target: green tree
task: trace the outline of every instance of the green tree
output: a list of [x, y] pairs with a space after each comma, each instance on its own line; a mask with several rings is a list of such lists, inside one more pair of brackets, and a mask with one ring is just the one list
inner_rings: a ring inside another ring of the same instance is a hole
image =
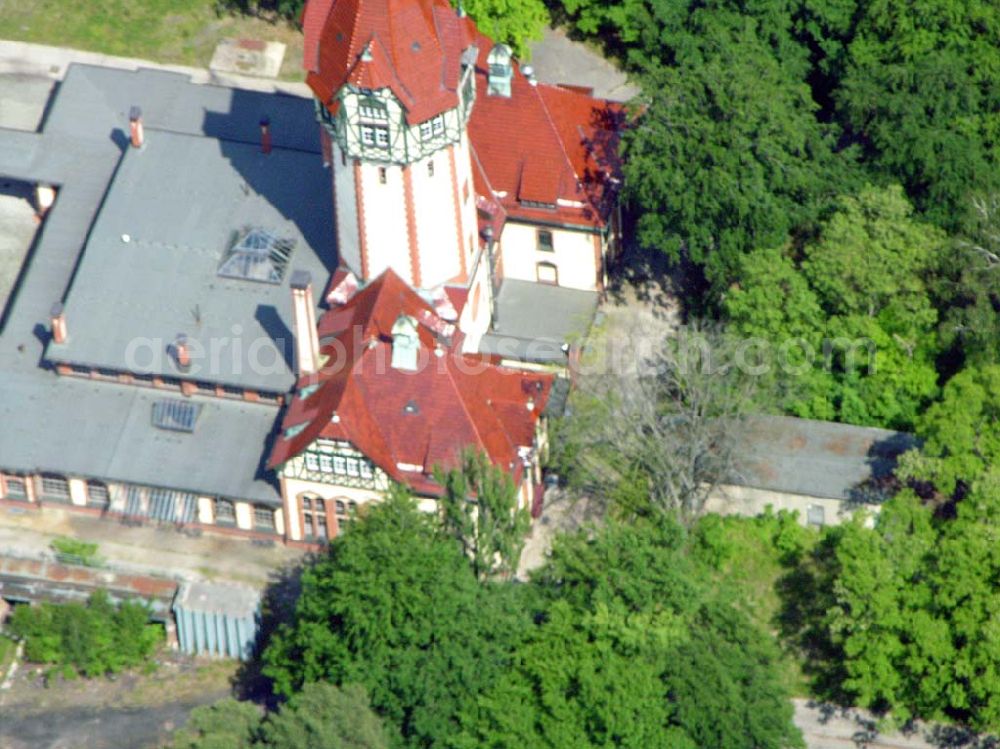
[[[541, 40], [543, 30], [550, 22], [549, 12], [542, 0], [461, 0], [462, 7], [476, 23], [479, 30], [495, 41], [506, 43], [511, 46], [518, 58], [525, 61], [530, 58], [529, 42]], [[454, 4], [459, 4], [459, 0], [453, 0]]]
[[949, 0], [931, 0], [916, 6], [910, 2], [858, 3], [842, 75], [834, 95], [844, 125], [859, 136], [874, 167], [892, 179], [901, 181], [919, 209], [941, 226], [954, 228], [963, 214], [967, 196], [995, 188], [1000, 184], [997, 139], [1000, 92], [994, 84], [1000, 69], [1000, 10], [995, 4]]
[[754, 248], [783, 245], [791, 231], [810, 225], [835, 196], [854, 182], [850, 154], [835, 154], [834, 138], [815, 118], [816, 105], [804, 80], [804, 52], [795, 53], [791, 42], [780, 47], [784, 55], [777, 53], [769, 35], [782, 33], [727, 7], [703, 7], [694, 3], [672, 28], [664, 27], [659, 36], [644, 52], [657, 57], [643, 66], [638, 77], [643, 91], [641, 116], [624, 138], [626, 192], [639, 213], [638, 236], [645, 246], [663, 250], [676, 259], [683, 253], [702, 268], [718, 295], [736, 279], [739, 259]]
[[518, 507], [519, 499], [518, 491], [509, 473], [493, 465], [486, 454], [467, 450], [461, 457], [461, 466], [446, 472], [439, 468], [435, 472], [435, 480], [444, 487], [445, 492], [440, 502], [444, 532], [459, 542], [463, 552], [471, 561], [475, 576], [480, 580], [496, 575], [510, 577], [515, 573], [530, 523], [530, 514], [526, 509]]
[[968, 487], [1000, 461], [1000, 366], [993, 365], [980, 368], [969, 368], [955, 375], [944, 387], [941, 401], [930, 406], [917, 422], [917, 433], [924, 441], [922, 447], [905, 454], [901, 459], [898, 474], [904, 479], [929, 482], [943, 495], [950, 496]]
[[106, 590], [93, 593], [85, 605], [75, 603], [59, 604], [44, 603], [38, 606], [16, 608], [9, 627], [15, 635], [26, 639], [25, 655], [28, 660], [62, 667], [66, 673], [77, 673], [89, 677], [117, 673], [126, 668], [139, 665], [148, 659], [163, 636], [159, 626], [149, 624], [149, 608], [142, 603], [128, 601], [116, 606], [110, 602]]
[[261, 719], [261, 710], [251, 703], [228, 698], [215, 703], [195, 708], [191, 713], [185, 726], [174, 735], [171, 746], [172, 749], [250, 749], [254, 746]]
[[791, 706], [776, 679], [773, 648], [733, 606], [717, 599], [706, 571], [686, 551], [684, 531], [676, 522], [662, 516], [651, 522], [610, 523], [603, 528], [558, 538], [549, 563], [531, 580], [541, 596], [543, 612], [515, 656], [512, 668], [481, 697], [479, 720], [470, 720], [455, 746], [508, 748], [538, 746], [566, 749], [582, 747], [789, 747], [802, 743], [791, 721]]
[[[949, 241], [939, 229], [916, 219], [900, 187], [878, 188], [867, 186], [856, 195], [839, 199], [836, 210], [821, 223], [816, 238], [804, 244], [796, 258], [790, 250], [768, 249], [745, 256], [740, 263], [740, 281], [729, 289], [721, 303], [734, 333], [748, 337], [760, 337], [769, 342], [775, 355], [769, 376], [776, 378], [782, 406], [798, 416], [839, 420], [851, 423], [911, 429], [923, 407], [938, 393], [935, 359], [941, 351], [935, 331], [937, 316], [931, 282], [945, 255]], [[776, 289], [783, 295], [780, 306], [773, 303]]]
[[336, 684], [360, 684], [368, 690], [373, 707], [393, 733], [393, 746], [423, 747], [444, 741], [457, 730], [459, 715], [474, 710], [476, 695], [497, 678], [509, 661], [511, 644], [525, 625], [526, 614], [517, 602], [518, 588], [493, 589], [479, 584], [456, 544], [443, 541], [435, 519], [419, 511], [411, 499], [397, 491], [331, 544], [329, 555], [304, 571], [293, 623], [279, 628], [264, 652], [264, 671], [280, 695], [293, 696], [306, 682], [327, 681]]
[[261, 739], [258, 745], [270, 749], [388, 749], [389, 744], [386, 732], [380, 719], [370, 708], [368, 696], [364, 688], [358, 685], [347, 685], [342, 689], [327, 683], [310, 683], [281, 707], [279, 712], [268, 717], [261, 727]]

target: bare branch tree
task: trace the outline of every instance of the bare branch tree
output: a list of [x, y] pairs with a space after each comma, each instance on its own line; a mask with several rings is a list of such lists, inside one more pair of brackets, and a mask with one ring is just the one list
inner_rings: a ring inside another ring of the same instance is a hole
[[667, 322], [643, 318], [640, 324], [624, 326], [628, 332], [609, 341], [602, 351], [589, 352], [575, 377], [577, 386], [569, 412], [559, 430], [572, 464], [568, 467], [571, 483], [598, 501], [607, 502], [620, 512], [641, 514], [673, 512], [687, 522], [701, 513], [712, 489], [735, 473], [733, 449], [738, 440], [754, 386], [739, 343], [728, 339], [721, 330], [695, 324], [672, 330]]

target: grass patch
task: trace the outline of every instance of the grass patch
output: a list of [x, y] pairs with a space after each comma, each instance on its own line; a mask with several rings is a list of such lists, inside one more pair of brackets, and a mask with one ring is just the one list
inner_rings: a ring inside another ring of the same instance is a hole
[[810, 680], [803, 670], [804, 654], [796, 647], [783, 640], [779, 620], [784, 606], [779, 590], [779, 581], [789, 573], [788, 554], [807, 554], [819, 541], [820, 535], [816, 530], [800, 526], [791, 515], [782, 513], [778, 515], [768, 514], [752, 518], [732, 516], [722, 517], [714, 515], [703, 518], [697, 531], [702, 552], [715, 567], [718, 581], [735, 596], [737, 605], [747, 613], [759, 627], [774, 634], [781, 650], [779, 670], [782, 681], [792, 696], [807, 697], [811, 695]]
[[78, 3], [61, 0], [0, 0], [0, 38], [67, 47], [119, 56], [143, 58], [158, 62], [207, 67], [217, 44], [225, 38], [251, 38], [285, 43], [287, 47], [280, 77], [286, 80], [301, 80], [302, 36], [295, 27], [283, 21], [273, 23], [263, 19], [217, 12], [212, 0], [84, 0]]

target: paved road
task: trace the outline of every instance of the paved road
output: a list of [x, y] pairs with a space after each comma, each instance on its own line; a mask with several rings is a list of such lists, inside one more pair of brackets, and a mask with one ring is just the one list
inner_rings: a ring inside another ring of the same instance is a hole
[[548, 83], [562, 83], [592, 87], [596, 96], [624, 102], [638, 93], [638, 88], [628, 82], [626, 75], [611, 62], [586, 45], [570, 40], [562, 29], [546, 29], [542, 40], [531, 45], [531, 57], [530, 64], [534, 67], [538, 80]]
[[850, 709], [846, 710], [814, 705], [804, 699], [793, 700], [795, 708], [795, 723], [802, 730], [808, 749], [995, 749], [1000, 746], [993, 737], [974, 736], [959, 729], [919, 724], [912, 733], [883, 735], [874, 730], [875, 723], [871, 715], [864, 711]]

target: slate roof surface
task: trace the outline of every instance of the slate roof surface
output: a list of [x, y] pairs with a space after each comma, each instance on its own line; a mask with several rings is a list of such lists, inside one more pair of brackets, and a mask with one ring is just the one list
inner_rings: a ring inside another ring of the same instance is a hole
[[788, 417], [768, 417], [754, 418], [741, 436], [737, 456], [737, 470], [730, 483], [786, 493], [843, 500], [855, 500], [860, 497], [859, 486], [869, 479], [885, 477], [892, 472], [897, 456], [918, 443], [912, 434], [874, 428]]
[[[294, 385], [291, 294], [289, 282], [293, 269], [309, 270], [313, 278], [326, 279], [333, 259], [330, 182], [315, 153], [279, 148], [264, 156], [255, 145], [147, 128], [144, 148], [126, 150], [90, 235], [64, 305], [70, 339], [64, 344], [50, 344], [46, 356], [51, 360], [175, 377], [180, 375], [213, 383], [280, 393]], [[216, 274], [229, 246], [252, 228], [261, 228], [295, 243], [283, 281], [278, 284], [222, 277]], [[180, 333], [186, 335], [194, 358], [190, 370], [181, 371], [167, 349]]]
[[[486, 452], [495, 464], [511, 468], [518, 480], [522, 469], [516, 449], [533, 445], [535, 424], [547, 401], [552, 382], [550, 375], [506, 369], [458, 353], [458, 339], [442, 338], [437, 331], [441, 323], [430, 306], [389, 269], [341, 307], [327, 312], [320, 322], [321, 352], [331, 357], [328, 365], [317, 375], [300, 378], [299, 387], [318, 382], [319, 388], [305, 400], [296, 396], [285, 413], [282, 429], [307, 424], [304, 430], [290, 437], [279, 435], [268, 464], [276, 467], [298, 454], [319, 437], [350, 442], [390, 476], [425, 494], [441, 492], [430, 476], [435, 466], [454, 467], [463, 449], [471, 445]], [[392, 325], [402, 313], [416, 318], [422, 350], [417, 371], [404, 371], [391, 367]], [[399, 464], [418, 466], [419, 470], [400, 469]], [[439, 344], [443, 355], [432, 353]]]
[[[308, 99], [193, 84], [183, 75], [148, 70], [130, 71], [71, 65], [49, 108], [40, 133], [0, 130], [0, 176], [32, 183], [42, 181], [58, 185], [58, 198], [45, 220], [0, 325], [0, 468], [28, 472], [48, 471], [249, 499], [273, 505], [281, 502], [276, 484], [264, 474], [261, 457], [267, 453], [278, 412], [273, 406], [194, 397], [205, 405], [193, 434], [163, 431], [151, 425], [152, 401], [177, 394], [55, 375], [42, 364], [51, 305], [65, 297], [89, 233], [122, 159], [130, 106], [141, 105], [147, 130], [169, 132], [193, 142], [258, 144], [260, 116], [270, 117], [274, 148], [318, 154], [319, 146], [312, 104]], [[143, 293], [168, 305], [171, 287], [151, 282]], [[157, 196], [151, 186], [146, 200], [180, 203], [191, 185], [183, 184], [179, 194]], [[113, 308], [119, 289], [106, 286], [107, 304]], [[74, 331], [75, 322], [68, 320], [71, 341], [86, 328]], [[311, 201], [312, 195], [291, 195], [288, 200]]]

